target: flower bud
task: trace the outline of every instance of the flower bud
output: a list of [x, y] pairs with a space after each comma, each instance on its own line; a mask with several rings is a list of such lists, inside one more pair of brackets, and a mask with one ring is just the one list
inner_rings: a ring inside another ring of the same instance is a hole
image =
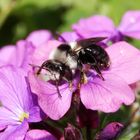
[[112, 140], [116, 138], [120, 133], [123, 127], [124, 126], [120, 123], [116, 122], [111, 122], [113, 123], [109, 123], [96, 137], [96, 140]]
[[82, 140], [82, 136], [80, 130], [77, 129], [77, 128], [70, 124], [67, 124], [69, 125], [65, 128], [64, 133], [65, 140]]

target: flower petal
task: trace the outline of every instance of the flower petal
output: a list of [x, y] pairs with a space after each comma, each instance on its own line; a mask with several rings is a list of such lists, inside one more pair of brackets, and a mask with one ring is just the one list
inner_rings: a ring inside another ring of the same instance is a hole
[[27, 41], [32, 42], [35, 47], [41, 47], [39, 46], [45, 43], [49, 40], [52, 39], [52, 34], [47, 30], [38, 30], [31, 32], [27, 38]]
[[15, 56], [16, 50], [16, 46], [12, 45], [7, 45], [9, 46], [5, 46], [1, 49], [0, 50], [0, 66], [10, 64], [14, 64], [15, 62], [15, 58], [16, 60]]
[[68, 110], [70, 108], [72, 95], [72, 91], [70, 91], [69, 86], [68, 84], [64, 84], [61, 86], [59, 86], [59, 90], [60, 90], [61, 97], [59, 97], [56, 88], [57, 87], [53, 85], [48, 82], [42, 81], [38, 78], [33, 75], [33, 73], [29, 73], [29, 80], [31, 85], [31, 89], [33, 93], [37, 94], [38, 98], [38, 102], [43, 111], [52, 119], [57, 120], [61, 118]]
[[127, 105], [129, 105], [133, 102], [135, 98], [134, 94], [131, 89], [123, 79], [122, 79], [116, 75], [109, 73], [103, 73], [103, 78], [104, 76], [105, 81], [104, 81], [98, 77], [93, 78], [89, 79], [88, 83], [83, 85], [82, 84], [80, 95], [81, 95], [81, 99], [86, 108], [89, 109], [102, 111], [107, 113], [110, 112], [114, 112], [118, 110], [123, 103]]
[[15, 115], [14, 111], [9, 110], [9, 109], [4, 107], [0, 107], [0, 127], [1, 129], [5, 127], [5, 129], [8, 125], [12, 125], [19, 124], [21, 123], [16, 120], [17, 118], [16, 113]]
[[0, 66], [6, 65], [10, 65], [11, 64], [15, 66], [20, 67], [26, 68], [30, 67], [29, 64], [31, 58], [30, 58], [34, 50], [34, 48], [32, 44], [24, 40], [20, 40], [20, 42], [19, 40], [15, 46], [13, 45], [6, 46], [0, 50]]
[[18, 41], [16, 45], [17, 45], [16, 54], [15, 53], [16, 57], [16, 60], [15, 65], [19, 67], [21, 67], [25, 69], [28, 69], [32, 66], [28, 65], [32, 62], [29, 61], [31, 61], [31, 57], [35, 49], [33, 45], [31, 43], [24, 40], [19, 40], [21, 41]]
[[[80, 38], [75, 32], [65, 32], [60, 35], [65, 39], [66, 42], [71, 42], [75, 41]], [[61, 40], [61, 37], [60, 40], [62, 41], [64, 40]]]
[[3, 140], [23, 140], [25, 136], [29, 126], [28, 127], [28, 123], [25, 121], [20, 125], [12, 125], [7, 127], [5, 131], [0, 133], [0, 139]]
[[[83, 140], [82, 135], [79, 129], [72, 125], [73, 124], [68, 123], [68, 125], [65, 129], [64, 127], [64, 139], [67, 140]], [[62, 138], [62, 140], [63, 140], [63, 139]]]
[[111, 66], [109, 71], [110, 71], [115, 74], [121, 77], [129, 84], [131, 84], [139, 80], [140, 80], [140, 51], [131, 45], [126, 42], [121, 42], [114, 44], [106, 49], [106, 50], [110, 57], [111, 62]]
[[129, 11], [125, 13], [123, 17], [119, 27], [118, 28], [124, 35], [136, 38], [136, 39], [140, 39], [140, 27], [139, 29], [140, 25], [140, 11]]
[[41, 121], [41, 116], [40, 118], [41, 111], [39, 107], [37, 106], [35, 106], [31, 108], [29, 112], [30, 112], [28, 122], [37, 122]]
[[57, 46], [61, 44], [62, 43], [56, 40], [52, 40], [50, 41], [49, 41], [41, 45], [40, 47], [36, 48], [35, 52], [34, 52], [32, 60], [32, 64], [40, 66], [42, 63], [48, 59], [49, 59], [49, 56], [52, 50], [56, 48]]
[[82, 19], [77, 23], [72, 26], [73, 30], [80, 35], [86, 38], [93, 37], [110, 37], [115, 28], [113, 23], [112, 20], [105, 16], [101, 16], [97, 15], [98, 16], [93, 16], [86, 19]]
[[122, 126], [124, 125], [118, 122], [113, 122], [109, 123], [109, 124], [104, 127], [106, 128], [102, 128], [104, 129], [97, 135], [97, 139], [102, 140], [111, 140], [116, 139], [116, 138], [120, 133], [123, 129], [124, 126]]
[[14, 113], [17, 117], [18, 120], [19, 115], [25, 111], [25, 112], [27, 111], [28, 112], [33, 106], [33, 101], [31, 93], [25, 79], [26, 73], [23, 69], [17, 68], [10, 66], [5, 66], [0, 69], [0, 100], [2, 104], [2, 108], [3, 107], [9, 110]]
[[25, 140], [56, 140], [56, 139], [53, 135], [48, 132], [44, 130], [34, 129], [35, 130], [31, 130], [27, 132]]

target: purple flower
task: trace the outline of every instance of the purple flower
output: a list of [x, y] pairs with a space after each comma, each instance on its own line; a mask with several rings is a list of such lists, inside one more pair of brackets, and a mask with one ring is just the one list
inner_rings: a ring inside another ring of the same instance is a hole
[[113, 123], [110, 123], [99, 133], [95, 139], [98, 140], [113, 140], [114, 139], [119, 135], [123, 128], [123, 125], [121, 123], [115, 122], [111, 122]]
[[21, 67], [27, 70], [28, 69], [30, 68], [29, 64], [31, 63], [30, 60], [31, 62], [31, 58], [35, 48], [34, 47], [30, 42], [22, 40], [19, 41], [15, 44], [17, 45], [12, 45], [4, 46], [0, 51], [0, 66], [7, 65], [13, 65], [17, 67]]
[[40, 47], [40, 45], [41, 45], [48, 41], [49, 40], [53, 39], [51, 32], [47, 30], [38, 30], [31, 32], [26, 39], [28, 42], [32, 42], [35, 47]]
[[94, 75], [94, 73], [88, 76], [88, 81], [87, 83], [82, 85], [81, 88], [80, 96], [82, 101], [86, 108], [94, 110], [99, 110], [107, 113], [108, 112], [114, 112], [118, 110], [123, 103], [127, 105], [133, 103], [134, 99], [135, 99], [134, 94], [131, 89], [128, 85], [134, 83], [140, 79], [139, 73], [140, 65], [140, 54], [139, 50], [138, 50], [127, 43], [125, 42], [119, 42], [107, 48], [106, 50], [110, 58], [111, 62], [111, 67], [107, 70], [102, 72], [103, 78], [104, 76], [105, 81], [101, 80], [99, 77]]
[[125, 13], [121, 21], [119, 27], [118, 25], [118, 30], [124, 35], [130, 37], [138, 39], [140, 39], [140, 27], [139, 29], [140, 21], [140, 11], [129, 11]]
[[38, 66], [42, 66], [40, 65], [45, 61], [49, 59], [49, 55], [51, 51], [52, 53], [52, 50], [56, 48], [57, 46], [61, 44], [62, 43], [56, 40], [52, 40], [54, 41], [48, 41], [44, 43], [41, 45], [39, 46], [41, 47], [36, 48], [32, 56], [32, 58], [31, 62], [32, 60], [31, 64], [34, 64]]
[[98, 15], [90, 17], [86, 19], [82, 19], [77, 23], [72, 26], [73, 30], [77, 33], [85, 38], [94, 37], [108, 37], [108, 39], [107, 41], [117, 42], [118, 41], [124, 40], [124, 38], [125, 36], [134, 38], [139, 39], [140, 39], [140, 31], [139, 27], [140, 23], [140, 11], [127, 11], [122, 18], [120, 25], [116, 28], [111, 19], [105, 16], [102, 16]]
[[[64, 41], [65, 40], [67, 42], [73, 42], [79, 39], [82, 39], [80, 38], [82, 37], [78, 36], [79, 35], [74, 32], [65, 32], [63, 33], [62, 33], [59, 39], [60, 41]], [[61, 40], [61, 38], [62, 38], [62, 39]]]
[[15, 56], [14, 56], [16, 52], [16, 47], [13, 45], [6, 45], [8, 46], [4, 46], [4, 47], [0, 49], [0, 66], [10, 64], [14, 64], [15, 62]]
[[29, 123], [32, 122], [36, 122], [41, 121], [40, 110], [40, 109], [37, 105], [37, 104], [32, 95], [30, 90], [29, 85], [25, 76], [27, 74], [22, 69], [13, 67], [11, 66], [4, 66], [6, 67], [1, 67], [0, 72], [0, 104], [1, 102], [0, 109], [0, 131], [1, 129], [0, 135], [0, 139], [5, 140], [23, 140], [26, 134], [29, 127]]
[[[114, 112], [118, 110], [122, 104], [129, 105], [134, 101], [135, 97], [134, 93], [128, 85], [134, 83], [140, 79], [139, 68], [140, 70], [140, 53], [137, 49], [125, 42], [119, 42], [107, 48], [106, 49], [111, 61], [111, 65], [109, 69], [101, 72], [105, 80], [105, 82], [93, 72], [87, 74], [88, 80], [86, 84], [81, 84], [80, 97], [82, 102], [87, 109], [95, 110], [99, 110], [105, 112]], [[70, 107], [72, 98], [72, 90], [70, 90], [68, 83], [62, 84], [64, 85], [59, 86], [60, 93], [62, 97], [60, 99], [55, 86], [45, 80], [45, 77], [36, 75], [35, 72], [29, 72], [29, 79], [32, 91], [34, 93], [38, 96], [38, 101], [40, 106], [47, 115], [51, 118], [55, 120], [60, 119], [67, 112]], [[48, 59], [48, 56], [52, 49], [58, 46], [60, 42], [53, 41], [49, 41], [45, 46], [37, 50], [38, 54], [36, 60], [34, 55], [35, 63], [40, 66], [44, 61]], [[46, 53], [46, 58], [45, 56]]]
[[55, 140], [57, 139], [48, 132], [44, 130], [34, 129], [35, 130], [31, 130], [27, 132], [25, 140]]
[[28, 64], [32, 64], [32, 56], [34, 53], [35, 48], [39, 47], [49, 40], [52, 39], [52, 34], [47, 30], [38, 30], [29, 34], [29, 36], [25, 39], [27, 40], [21, 40], [16, 43], [16, 45], [9, 45], [5, 46], [1, 49], [0, 50], [0, 66], [7, 65], [11, 64], [17, 67], [22, 67], [24, 69], [28, 70], [32, 67]]
[[38, 102], [43, 111], [52, 119], [57, 120], [61, 118], [68, 110], [70, 108], [72, 96], [73, 90], [72, 92], [69, 88], [69, 84], [68, 83], [62, 84], [64, 85], [59, 86], [59, 90], [61, 94], [61, 99], [59, 96], [58, 98], [58, 93], [56, 89], [56, 86], [51, 84], [52, 83], [47, 82], [42, 80], [33, 73], [29, 73], [29, 78], [31, 86], [31, 89], [33, 93], [37, 94], [38, 98]]

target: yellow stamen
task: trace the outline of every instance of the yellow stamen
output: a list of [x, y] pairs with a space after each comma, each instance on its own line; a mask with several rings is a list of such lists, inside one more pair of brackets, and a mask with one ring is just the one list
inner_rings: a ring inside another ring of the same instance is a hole
[[20, 117], [19, 116], [19, 121], [22, 122], [24, 122], [22, 121], [26, 118], [27, 120], [29, 118], [29, 114], [25, 112], [24, 111]]

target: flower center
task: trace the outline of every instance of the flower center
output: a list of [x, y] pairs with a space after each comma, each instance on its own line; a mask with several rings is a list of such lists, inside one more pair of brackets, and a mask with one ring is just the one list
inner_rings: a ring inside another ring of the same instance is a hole
[[19, 121], [22, 122], [23, 122], [25, 118], [28, 119], [29, 117], [29, 113], [23, 112], [19, 118]]

